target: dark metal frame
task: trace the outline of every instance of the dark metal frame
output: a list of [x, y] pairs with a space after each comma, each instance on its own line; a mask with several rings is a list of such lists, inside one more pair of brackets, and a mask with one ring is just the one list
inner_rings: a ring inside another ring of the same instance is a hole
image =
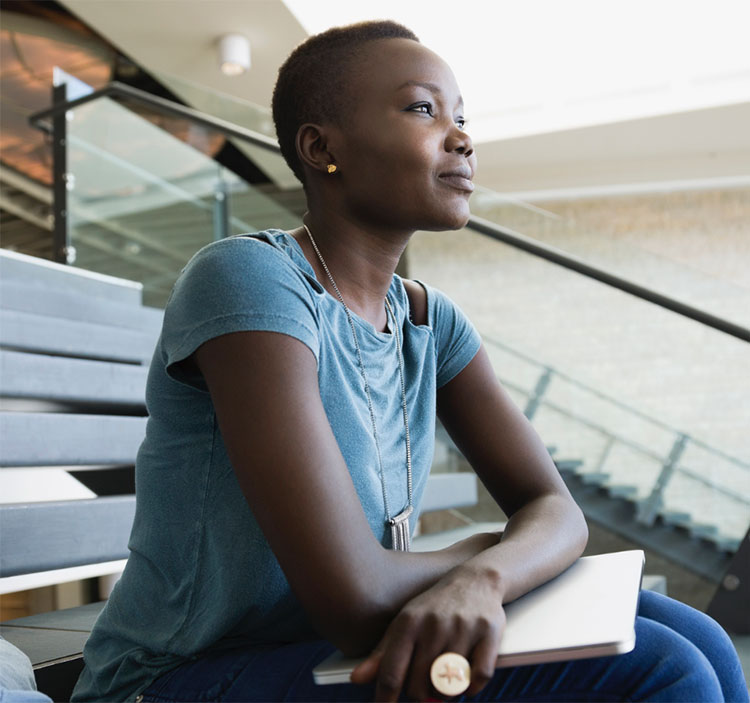
[[[53, 234], [53, 249], [55, 261], [62, 263], [71, 263], [70, 258], [71, 253], [67, 217], [67, 186], [68, 182], [67, 167], [67, 123], [66, 110], [54, 114], [52, 122], [53, 195], [53, 211], [54, 215]], [[52, 99], [54, 105], [64, 105], [67, 101], [67, 84], [52, 86]]]
[[743, 635], [750, 635], [750, 607], [748, 607], [748, 593], [750, 589], [750, 530], [748, 530], [739, 548], [733, 556], [717, 590], [705, 612], [732, 632]]

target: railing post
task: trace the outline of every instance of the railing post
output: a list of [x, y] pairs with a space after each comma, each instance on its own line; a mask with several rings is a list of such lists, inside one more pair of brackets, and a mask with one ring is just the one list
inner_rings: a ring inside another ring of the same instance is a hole
[[614, 445], [615, 441], [615, 437], [608, 435], [603, 449], [596, 466], [592, 473], [603, 473], [604, 466]]
[[213, 237], [214, 241], [226, 238], [230, 235], [229, 222], [229, 202], [228, 193], [225, 181], [220, 177], [214, 190], [213, 225]]
[[[66, 264], [72, 264], [75, 259], [75, 252], [70, 243], [68, 228], [68, 213], [67, 194], [68, 184], [67, 161], [67, 113], [64, 111], [52, 117], [53, 197], [53, 211], [54, 215], [53, 236], [53, 256], [55, 261]], [[63, 103], [67, 101], [67, 83], [53, 84], [52, 95], [53, 104]]]
[[687, 435], [680, 433], [677, 437], [655, 483], [650, 495], [639, 504], [637, 515], [638, 522], [649, 526], [653, 525], [657, 515], [663, 504], [663, 495], [667, 485], [676, 469], [679, 460], [689, 439]]
[[552, 376], [554, 372], [552, 368], [547, 366], [537, 381], [534, 389], [531, 394], [524, 410], [524, 414], [528, 420], [532, 420], [537, 411], [543, 397], [551, 381]]

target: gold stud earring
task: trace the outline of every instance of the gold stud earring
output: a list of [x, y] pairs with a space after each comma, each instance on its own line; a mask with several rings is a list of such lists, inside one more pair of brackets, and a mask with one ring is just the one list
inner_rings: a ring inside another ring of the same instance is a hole
[[337, 171], [337, 167], [335, 164], [331, 163], [327, 165], [327, 171], [329, 174], [333, 174]]

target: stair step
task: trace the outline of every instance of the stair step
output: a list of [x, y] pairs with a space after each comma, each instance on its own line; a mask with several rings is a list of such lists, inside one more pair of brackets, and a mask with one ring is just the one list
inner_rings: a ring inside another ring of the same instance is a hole
[[721, 549], [725, 549], [724, 545], [730, 546], [738, 541], [721, 537], [718, 526], [703, 523], [703, 524], [694, 522], [691, 514], [687, 513], [673, 511], [669, 511], [662, 515], [662, 518], [665, 523], [684, 530], [693, 538], [704, 539], [714, 544]]
[[719, 530], [717, 526], [704, 524], [696, 524], [688, 528], [692, 536], [711, 539], [717, 537], [719, 534]]
[[597, 485], [601, 486], [607, 482], [610, 478], [610, 474], [606, 473], [596, 472], [590, 472], [588, 473], [583, 473], [579, 474], [581, 479], [584, 484], [593, 485]]
[[733, 538], [722, 536], [714, 541], [716, 545], [717, 549], [727, 552], [731, 553], [735, 553], [739, 548], [742, 541], [741, 539]]
[[607, 492], [613, 497], [629, 499], [637, 497], [638, 491], [638, 487], [631, 485], [608, 485], [606, 488]]
[[660, 513], [660, 516], [665, 524], [683, 527], [690, 527], [693, 525], [692, 516], [690, 513], [674, 511], [665, 511]]
[[560, 472], [577, 472], [584, 464], [583, 460], [575, 459], [554, 459], [554, 462]]

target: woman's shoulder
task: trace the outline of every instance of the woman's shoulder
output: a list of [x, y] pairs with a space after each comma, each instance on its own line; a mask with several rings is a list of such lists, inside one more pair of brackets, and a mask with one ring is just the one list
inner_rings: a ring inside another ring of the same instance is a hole
[[260, 232], [229, 237], [208, 244], [195, 253], [182, 270], [174, 286], [172, 297], [190, 291], [211, 289], [213, 295], [225, 292], [230, 295], [242, 293], [250, 290], [258, 292], [280, 284], [300, 289], [315, 288], [314, 277], [295, 240], [286, 232], [279, 230], [268, 230]]
[[226, 238], [205, 246], [192, 257], [177, 279], [165, 309], [161, 340], [167, 366], [186, 359], [205, 341], [233, 332], [252, 331], [270, 331], [283, 333], [300, 339], [316, 353], [318, 348], [317, 331], [319, 322], [317, 294], [303, 269], [293, 258], [291, 247], [295, 243], [287, 233], [275, 230], [250, 235]]
[[427, 305], [428, 307], [427, 294], [425, 286], [416, 280], [406, 279], [402, 279], [403, 285], [406, 292], [409, 309], [409, 319], [414, 325], [421, 326], [427, 325], [428, 320]]
[[429, 329], [434, 342], [437, 361], [437, 386], [441, 387], [463, 369], [478, 351], [481, 341], [478, 332], [459, 306], [445, 293], [419, 280], [401, 279], [408, 303], [411, 322], [416, 326]]
[[293, 239], [287, 232], [271, 229], [258, 232], [232, 236], [212, 242], [204, 246], [193, 255], [181, 272], [184, 273], [207, 264], [222, 265], [229, 264], [233, 266], [244, 265], [254, 262], [264, 263], [269, 260], [275, 260], [288, 265], [299, 264], [294, 255]]
[[452, 321], [456, 318], [466, 318], [459, 305], [455, 302], [444, 292], [418, 279], [409, 279], [401, 278], [409, 311], [409, 316], [412, 323], [418, 326], [426, 326], [432, 329], [446, 324], [452, 328]]

